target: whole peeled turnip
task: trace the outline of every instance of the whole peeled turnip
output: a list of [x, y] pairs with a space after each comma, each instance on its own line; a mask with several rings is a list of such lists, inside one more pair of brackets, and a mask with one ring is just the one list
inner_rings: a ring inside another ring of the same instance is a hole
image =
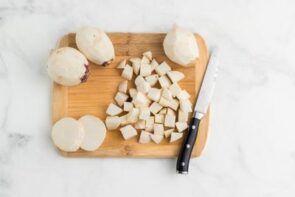
[[70, 47], [62, 47], [64, 48], [59, 48], [52, 51], [48, 59], [47, 66], [48, 64], [48, 73], [51, 78], [57, 83], [66, 86], [70, 86], [77, 85], [87, 80], [89, 72], [88, 66], [88, 62], [86, 58], [82, 53], [75, 49]]
[[197, 43], [197, 42], [193, 33], [174, 25], [171, 31], [168, 32], [164, 40], [163, 45], [165, 53], [169, 59], [178, 64], [182, 66], [189, 66], [193, 65], [196, 60], [199, 56], [199, 49]]
[[78, 47], [78, 48], [87, 58], [89, 60], [97, 64], [105, 66], [111, 63], [115, 56], [114, 48], [112, 43], [108, 36], [107, 37], [106, 33], [97, 28], [91, 27], [82, 27], [77, 31], [76, 36], [76, 43]]

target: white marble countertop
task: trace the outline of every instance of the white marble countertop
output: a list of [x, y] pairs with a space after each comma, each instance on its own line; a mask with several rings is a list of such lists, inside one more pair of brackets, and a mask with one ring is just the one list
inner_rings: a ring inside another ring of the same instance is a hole
[[[17, 197], [38, 196], [42, 197], [121, 196], [179, 196], [260, 197], [295, 196], [295, 129], [293, 112], [295, 111], [295, 22], [294, 1], [286, 0], [278, 1], [274, 0], [240, 1], [229, 0], [189, 1], [155, 0], [137, 1], [133, 0], [119, 1], [110, 0], [98, 1], [61, 0], [57, 1], [47, 0], [42, 1], [32, 0], [0, 0], [0, 197]], [[217, 44], [221, 47], [221, 58], [220, 73], [212, 106], [212, 114], [211, 129], [207, 145], [201, 157], [192, 160], [188, 177], [175, 174], [175, 160], [167, 159], [103, 159], [87, 158], [81, 159], [60, 157], [54, 149], [49, 137], [51, 124], [51, 82], [46, 73], [45, 67], [48, 51], [55, 46], [57, 39], [66, 32], [75, 31], [80, 25], [95, 25], [107, 31], [131, 31], [135, 32], [148, 31], [167, 31], [175, 22], [193, 31], [199, 32], [206, 40], [209, 46]]]

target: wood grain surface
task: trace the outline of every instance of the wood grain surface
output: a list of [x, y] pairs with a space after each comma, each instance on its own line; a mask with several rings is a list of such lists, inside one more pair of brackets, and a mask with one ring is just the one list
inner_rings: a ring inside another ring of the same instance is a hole
[[[191, 101], [193, 104], [197, 95], [206, 69], [208, 58], [208, 50], [205, 42], [200, 35], [195, 34], [198, 44], [200, 52], [200, 56], [195, 66], [191, 67], [182, 67], [172, 62], [165, 56], [162, 45], [165, 33], [107, 33], [114, 44], [116, 57], [112, 64], [107, 67], [98, 66], [90, 62], [90, 75], [87, 82], [77, 86], [71, 87], [64, 87], [54, 83], [53, 88], [53, 123], [62, 118], [68, 116], [73, 117], [77, 119], [84, 115], [89, 114], [99, 117], [104, 121], [106, 117], [106, 110], [109, 103], [114, 102], [113, 98], [117, 91], [118, 84], [124, 79], [120, 77], [121, 71], [115, 68], [119, 62], [125, 58], [136, 57], [141, 57], [142, 53], [150, 49], [158, 62], [166, 61], [173, 69], [185, 73], [185, 78], [179, 83], [182, 88], [187, 90], [191, 95]], [[160, 145], [154, 143], [142, 144], [137, 143], [138, 137], [125, 141], [118, 130], [113, 131], [108, 131], [106, 138], [100, 148], [95, 151], [91, 152], [80, 150], [71, 153], [58, 150], [63, 156], [82, 157], [143, 157], [166, 158], [177, 157], [182, 140], [170, 144], [166, 138]], [[199, 156], [205, 146], [208, 132], [209, 120], [209, 111], [201, 122], [198, 137], [192, 155], [194, 157]], [[68, 46], [76, 48], [74, 32], [62, 37], [59, 43], [59, 47], [63, 47]]]

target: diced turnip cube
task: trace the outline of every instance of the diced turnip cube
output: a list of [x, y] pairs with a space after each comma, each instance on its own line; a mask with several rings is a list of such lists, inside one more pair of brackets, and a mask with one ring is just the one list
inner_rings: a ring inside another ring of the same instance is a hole
[[144, 120], [138, 120], [134, 125], [135, 128], [138, 129], [145, 129], [146, 121]]
[[187, 130], [188, 126], [186, 122], [176, 122], [175, 124], [178, 131], [179, 132], [183, 132], [186, 128]]
[[124, 139], [127, 140], [137, 135], [137, 133], [136, 129], [131, 126], [132, 125], [127, 125], [127, 126], [120, 128], [120, 130], [122, 134]]
[[181, 92], [181, 88], [180, 87], [177, 83], [173, 83], [169, 88], [169, 89], [171, 92], [173, 97], [175, 97]]
[[165, 117], [165, 124], [164, 122], [165, 126], [165, 127], [169, 127], [174, 128], [175, 126], [175, 121], [176, 117], [173, 115], [167, 114]]
[[181, 100], [185, 100], [190, 98], [190, 97], [189, 93], [185, 90], [182, 90], [177, 96], [178, 99]]
[[147, 97], [152, 100], [157, 102], [157, 100], [158, 102], [161, 96], [161, 90], [156, 88], [151, 88], [148, 93]]
[[171, 101], [173, 97], [172, 98], [172, 94], [170, 90], [166, 87], [165, 86], [162, 90], [162, 97], [168, 100], [169, 101]]
[[160, 114], [166, 115], [167, 113], [167, 108], [166, 107], [162, 109], [159, 111], [159, 115]]
[[126, 65], [121, 75], [122, 77], [128, 80], [131, 80], [133, 75], [133, 70], [131, 66], [127, 64]]
[[183, 137], [183, 133], [173, 132], [171, 134], [170, 143], [171, 143], [180, 139]]
[[133, 104], [137, 107], [147, 106], [149, 104], [149, 100], [147, 98], [143, 93], [139, 92], [137, 92], [135, 96], [133, 98]]
[[107, 107], [106, 113], [111, 116], [114, 116], [120, 114], [123, 110], [119, 107], [116, 105], [112, 103], [110, 105], [109, 103], [108, 109]]
[[160, 123], [163, 124], [164, 122], [165, 116], [162, 114], [155, 114], [155, 121], [156, 123]]
[[153, 114], [157, 114], [162, 108], [162, 106], [156, 102], [153, 102], [151, 106], [150, 105], [150, 110]]
[[153, 59], [151, 63], [152, 72], [154, 69], [155, 71], [155, 68], [159, 65], [157, 61], [154, 59]]
[[171, 110], [173, 109], [167, 108], [167, 113], [165, 113], [171, 115], [176, 116], [176, 115], [175, 111]]
[[161, 97], [159, 101], [159, 104], [163, 106], [164, 107], [168, 107], [170, 103], [170, 101], [162, 97]]
[[170, 102], [169, 107], [176, 111], [177, 111], [177, 110], [179, 106], [179, 101], [176, 99], [172, 99]]
[[180, 81], [181, 80], [185, 77], [183, 73], [178, 71], [169, 71], [167, 74], [170, 79], [173, 83], [176, 82]]
[[144, 56], [150, 60], [151, 62], [152, 58], [152, 52], [151, 51], [147, 51], [143, 53], [143, 57]]
[[136, 77], [134, 82], [137, 87], [138, 85], [146, 82], [144, 78], [142, 78], [144, 77], [140, 75]]
[[132, 99], [135, 95], [136, 95], [137, 91], [136, 89], [132, 88], [130, 89], [129, 90], [129, 94]]
[[138, 121], [140, 111], [138, 110], [140, 109], [134, 108], [132, 109], [131, 109], [127, 115], [127, 121], [130, 123], [134, 123]]
[[155, 74], [145, 77], [145, 80], [151, 85], [149, 86], [153, 86], [157, 83], [158, 79], [158, 75], [156, 74]]
[[181, 110], [179, 110], [178, 113], [178, 122], [187, 122], [188, 120], [188, 114], [189, 116], [188, 112], [184, 112]]
[[163, 135], [159, 135], [151, 134], [150, 136], [153, 141], [157, 144], [159, 144], [163, 139]]
[[168, 71], [171, 71], [171, 67], [165, 62], [163, 62], [155, 68], [157, 74], [159, 74], [161, 76], [165, 75]]
[[128, 112], [133, 108], [133, 104], [130, 102], [124, 102], [123, 106], [123, 110]]
[[152, 72], [152, 68], [150, 64], [142, 63], [141, 64], [140, 71], [140, 75], [143, 76], [150, 76]]
[[192, 106], [191, 102], [187, 99], [185, 100], [180, 100], [180, 109], [184, 112], [192, 112]]
[[120, 116], [120, 120], [121, 120], [120, 126], [124, 126], [128, 124], [127, 118], [127, 114]]
[[167, 87], [168, 87], [172, 84], [171, 83], [167, 77], [168, 76], [163, 75], [165, 76], [161, 76], [158, 80], [160, 84], [160, 85], [162, 88]]
[[142, 132], [141, 130], [140, 138], [139, 139], [139, 143], [144, 144], [146, 144], [150, 142], [151, 140], [150, 134], [151, 135], [150, 133], [143, 130]]
[[108, 116], [106, 119], [105, 123], [108, 130], [112, 130], [116, 129], [120, 126], [121, 122], [121, 118], [117, 116]]
[[164, 135], [164, 128], [163, 124], [161, 124], [155, 123], [154, 126], [154, 134], [157, 135]]
[[127, 92], [128, 86], [128, 82], [129, 81], [125, 80], [123, 81], [119, 84], [118, 89], [119, 91], [126, 94]]
[[164, 133], [165, 138], [168, 138], [174, 130], [175, 129], [167, 129], [169, 130], [165, 130]]
[[147, 93], [150, 89], [151, 88], [148, 82], [144, 82], [138, 85], [137, 86], [137, 91], [144, 93]]
[[153, 115], [152, 117], [151, 115], [146, 121], [146, 123], [145, 128], [146, 126], [145, 130], [149, 132], [153, 131], [154, 119]]
[[124, 59], [118, 64], [117, 68], [120, 69], [124, 69], [126, 64], [126, 59]]
[[115, 99], [115, 100], [119, 106], [123, 106], [124, 102], [127, 101], [128, 97], [129, 96], [121, 92], [117, 92], [117, 93], [114, 99]]
[[147, 120], [150, 116], [150, 109], [148, 107], [144, 107], [140, 109], [140, 112], [139, 119], [143, 120]]
[[143, 56], [141, 60], [141, 64], [149, 64], [150, 62], [149, 58], [148, 58], [145, 56]]
[[131, 58], [130, 60], [132, 64], [133, 70], [136, 75], [140, 74], [139, 73], [141, 63], [141, 59], [139, 58]]

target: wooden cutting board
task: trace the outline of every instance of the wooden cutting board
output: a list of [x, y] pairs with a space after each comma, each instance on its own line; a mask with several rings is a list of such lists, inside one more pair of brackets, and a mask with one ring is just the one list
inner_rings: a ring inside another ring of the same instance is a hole
[[[195, 34], [198, 44], [200, 52], [200, 56], [195, 66], [184, 68], [173, 63], [165, 56], [162, 45], [165, 33], [107, 33], [114, 44], [116, 57], [112, 64], [107, 67], [98, 66], [90, 62], [90, 75], [87, 82], [74, 87], [64, 87], [54, 83], [53, 90], [53, 123], [62, 118], [68, 116], [73, 117], [77, 119], [84, 115], [89, 114], [93, 115], [105, 120], [106, 116], [105, 112], [109, 103], [114, 102], [113, 98], [117, 91], [118, 84], [124, 79], [120, 77], [121, 70], [115, 69], [119, 62], [125, 58], [136, 57], [141, 57], [142, 53], [150, 49], [158, 62], [166, 61], [175, 70], [181, 71], [185, 74], [185, 78], [179, 83], [181, 87], [189, 92], [191, 96], [191, 102], [194, 103], [200, 87], [206, 67], [208, 59], [208, 51], [205, 42], [200, 35]], [[152, 157], [163, 158], [176, 157], [178, 153], [182, 140], [170, 144], [166, 138], [160, 145], [154, 143], [142, 144], [137, 143], [139, 137], [124, 141], [119, 130], [107, 131], [107, 135], [102, 145], [98, 150], [91, 152], [80, 150], [76, 152], [66, 152], [58, 150], [63, 156], [84, 157]], [[192, 155], [193, 157], [200, 156], [206, 142], [209, 122], [209, 113], [201, 120], [198, 137]], [[68, 46], [76, 48], [74, 32], [62, 37], [58, 47], [63, 47]]]

